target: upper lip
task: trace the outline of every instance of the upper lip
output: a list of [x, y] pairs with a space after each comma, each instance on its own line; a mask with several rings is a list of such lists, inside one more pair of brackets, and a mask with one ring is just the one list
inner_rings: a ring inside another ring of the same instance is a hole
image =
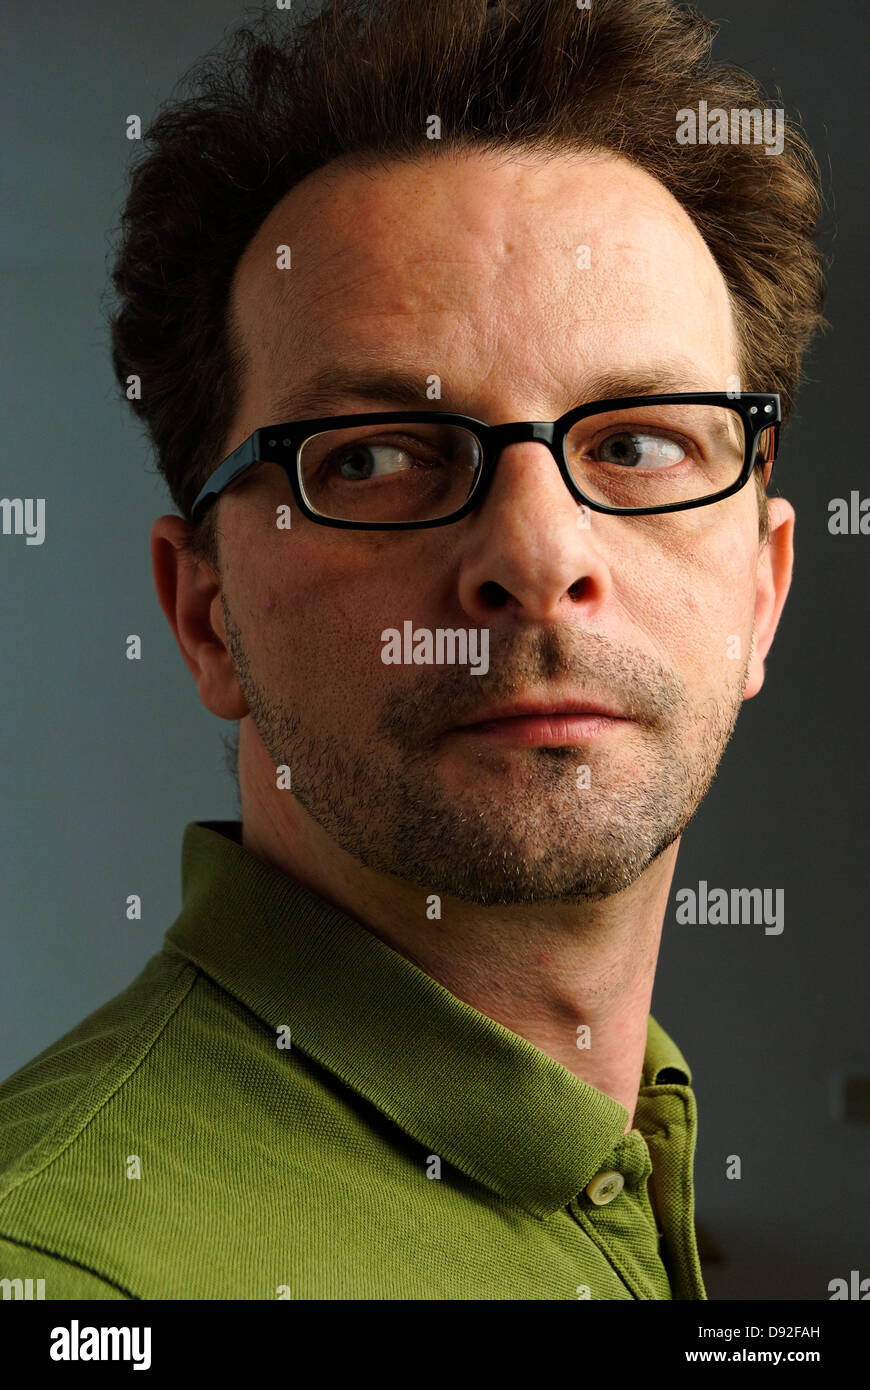
[[626, 718], [619, 710], [601, 700], [565, 697], [548, 700], [518, 700], [512, 703], [488, 707], [453, 727], [459, 727], [505, 719], [525, 717], [555, 717], [586, 715], [597, 715], [615, 718]]

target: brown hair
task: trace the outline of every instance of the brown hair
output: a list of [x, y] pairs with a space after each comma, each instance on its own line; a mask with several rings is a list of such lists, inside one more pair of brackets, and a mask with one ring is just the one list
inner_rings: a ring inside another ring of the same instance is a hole
[[[144, 135], [142, 156], [133, 167], [112, 280], [119, 302], [110, 319], [113, 364], [122, 392], [133, 373], [142, 380], [141, 398], [130, 403], [146, 428], [174, 502], [188, 520], [193, 499], [219, 459], [240, 399], [244, 356], [228, 325], [228, 290], [241, 253], [273, 206], [303, 177], [338, 156], [418, 158], [447, 147], [603, 150], [626, 155], [659, 179], [692, 217], [718, 264], [731, 294], [741, 345], [741, 388], [779, 391], [787, 418], [798, 385], [802, 353], [822, 318], [824, 288], [821, 258], [814, 243], [821, 205], [816, 161], [797, 123], [786, 120], [783, 152], [769, 156], [762, 144], [678, 144], [677, 111], [765, 106], [759, 83], [740, 68], [711, 63], [714, 24], [696, 11], [661, 0], [593, 0], [586, 10], [564, 0], [425, 0], [328, 0], [320, 14], [294, 27], [286, 11], [268, 10], [187, 73], [190, 96], [164, 105]], [[216, 508], [208, 509], [188, 549], [218, 568]], [[440, 116], [441, 142], [426, 139], [427, 117]], [[763, 479], [758, 469], [762, 538], [768, 533]]]

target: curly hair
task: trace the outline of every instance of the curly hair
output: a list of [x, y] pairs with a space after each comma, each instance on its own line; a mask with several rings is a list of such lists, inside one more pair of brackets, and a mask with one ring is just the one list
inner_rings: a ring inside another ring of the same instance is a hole
[[[131, 374], [141, 380], [141, 397], [129, 402], [147, 431], [172, 498], [187, 520], [194, 497], [220, 458], [241, 397], [245, 357], [228, 318], [230, 285], [240, 256], [269, 212], [302, 178], [337, 157], [419, 158], [434, 151], [425, 128], [430, 112], [441, 119], [441, 149], [603, 151], [626, 156], [660, 180], [694, 221], [724, 276], [737, 323], [742, 389], [779, 391], [787, 419], [798, 384], [805, 347], [823, 322], [824, 266], [815, 242], [822, 205], [817, 163], [796, 119], [786, 119], [782, 152], [770, 158], [762, 144], [681, 144], [676, 140], [677, 112], [706, 101], [710, 108], [760, 108], [766, 103], [757, 80], [742, 69], [712, 62], [713, 21], [667, 0], [594, 0], [587, 10], [559, 0], [426, 0], [328, 0], [321, 12], [294, 26], [286, 11], [268, 10], [236, 30], [182, 79], [186, 96], [164, 104], [143, 136], [142, 153], [132, 168], [111, 281], [118, 298], [109, 319], [114, 370], [124, 397]], [[193, 532], [187, 549], [219, 569], [216, 508], [211, 508]], [[768, 534], [764, 480], [756, 469], [762, 538]]]

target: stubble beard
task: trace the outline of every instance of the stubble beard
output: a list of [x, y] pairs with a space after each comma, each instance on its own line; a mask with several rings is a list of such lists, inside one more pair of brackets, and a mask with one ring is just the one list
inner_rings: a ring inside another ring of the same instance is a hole
[[[317, 726], [315, 709], [293, 709], [264, 690], [253, 676], [244, 643], [224, 601], [227, 642], [255, 727], [273, 762], [291, 768], [293, 797], [338, 846], [373, 871], [393, 875], [424, 890], [485, 906], [597, 900], [626, 890], [685, 829], [709, 788], [739, 714], [746, 670], [718, 697], [694, 709], [676, 674], [641, 654], [622, 651], [596, 633], [582, 634], [582, 651], [566, 654], [553, 629], [504, 647], [485, 678], [472, 678], [463, 667], [429, 668], [383, 698], [374, 736], [363, 740], [351, 714], [339, 732]], [[578, 747], [514, 749], [465, 743], [468, 777], [456, 778], [455, 739], [443, 731], [490, 703], [557, 680], [563, 686], [615, 693], [636, 722], [602, 741]], [[432, 718], [435, 710], [448, 711], [440, 722]]]

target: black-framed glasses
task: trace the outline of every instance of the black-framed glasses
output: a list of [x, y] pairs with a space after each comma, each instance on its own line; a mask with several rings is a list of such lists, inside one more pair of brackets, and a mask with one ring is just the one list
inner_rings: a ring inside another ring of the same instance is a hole
[[654, 394], [595, 401], [571, 410], [554, 422], [517, 422], [491, 426], [472, 417], [438, 410], [373, 412], [308, 419], [259, 428], [218, 465], [192, 505], [191, 521], [195, 523], [224, 490], [256, 463], [274, 462], [284, 469], [299, 510], [314, 523], [341, 528], [386, 530], [435, 527], [458, 521], [483, 502], [505, 446], [533, 440], [547, 445], [574, 500], [594, 511], [613, 515], [645, 515], [690, 509], [718, 501], [742, 489], [756, 465], [771, 467], [778, 447], [781, 418], [780, 395], [711, 393]]

